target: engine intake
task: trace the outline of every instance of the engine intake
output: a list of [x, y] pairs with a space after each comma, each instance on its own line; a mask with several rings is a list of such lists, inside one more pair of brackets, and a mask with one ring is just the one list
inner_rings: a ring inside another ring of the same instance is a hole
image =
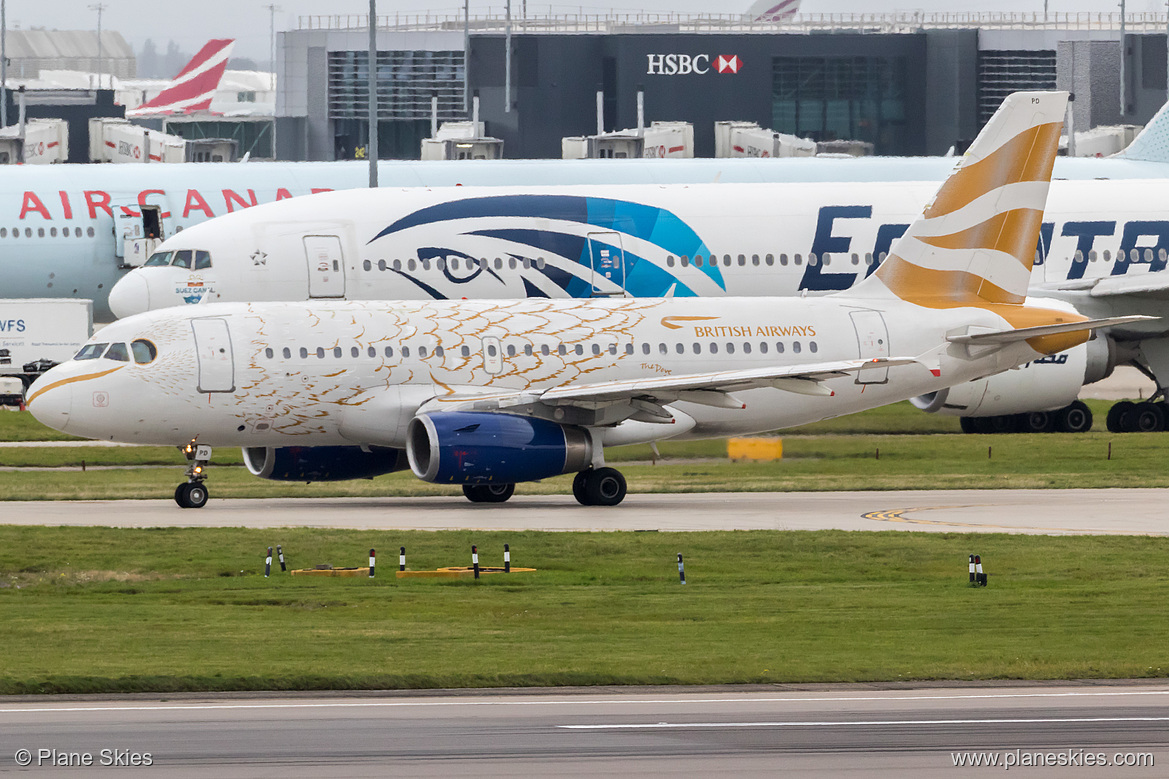
[[337, 481], [355, 479], [365, 479], [407, 469], [408, 465], [403, 450], [378, 447], [371, 447], [369, 451], [357, 446], [322, 446], [318, 447], [252, 447], [242, 449], [245, 464], [251, 474], [264, 479], [279, 481]]
[[432, 483], [453, 484], [513, 483], [535, 480], [586, 469], [592, 461], [592, 439], [583, 428], [562, 425], [546, 420], [507, 414], [474, 412], [438, 412], [422, 414], [411, 420], [407, 430], [407, 452], [411, 469], [418, 478]]

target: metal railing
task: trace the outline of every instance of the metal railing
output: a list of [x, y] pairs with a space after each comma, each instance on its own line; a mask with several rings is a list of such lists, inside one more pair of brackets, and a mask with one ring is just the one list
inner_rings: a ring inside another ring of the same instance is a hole
[[[693, 14], [638, 12], [586, 12], [583, 7], [576, 9], [554, 6], [527, 7], [513, 3], [511, 21], [513, 33], [604, 33], [630, 31], [647, 32], [774, 32], [796, 33], [825, 32], [908, 33], [932, 29], [959, 29], [1105, 31], [1120, 31], [1121, 14], [1082, 12], [1042, 13], [982, 12], [928, 13], [924, 12], [839, 14], [801, 14], [786, 22], [756, 21], [739, 14]], [[391, 30], [461, 30], [466, 22], [461, 11], [377, 15], [377, 28]], [[298, 17], [298, 30], [368, 30], [368, 15], [314, 15]], [[1125, 14], [1125, 28], [1129, 33], [1164, 32], [1168, 21], [1166, 13], [1144, 12]], [[504, 8], [487, 7], [469, 19], [470, 28], [478, 32], [502, 32], [507, 22]]]

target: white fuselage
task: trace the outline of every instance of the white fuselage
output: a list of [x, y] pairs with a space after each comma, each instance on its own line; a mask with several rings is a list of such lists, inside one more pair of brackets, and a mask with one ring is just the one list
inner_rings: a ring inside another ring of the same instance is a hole
[[971, 328], [1010, 329], [1000, 316], [980, 308], [923, 309], [903, 301], [836, 298], [823, 299], [642, 299], [477, 301], [333, 302], [252, 304], [227, 303], [147, 313], [122, 320], [103, 329], [94, 343], [150, 341], [158, 355], [149, 361], [74, 360], [53, 369], [29, 390], [33, 414], [49, 425], [80, 436], [137, 443], [182, 444], [192, 439], [215, 446], [403, 445], [406, 425], [424, 403], [441, 403], [444, 395], [542, 389], [662, 375], [678, 376], [777, 365], [815, 365], [880, 356], [917, 357], [919, 362], [825, 379], [822, 387], [835, 393], [824, 398], [767, 387], [734, 393], [747, 407], [733, 410], [688, 402], [671, 403], [672, 424], [631, 423], [598, 429], [603, 440], [624, 442], [674, 437], [709, 437], [765, 431], [863, 410], [949, 386], [1026, 362], [1037, 354], [1025, 343], [975, 351], [944, 340]]
[[[255, 208], [194, 227], [165, 242], [162, 251], [205, 251], [211, 266], [192, 270], [175, 266], [142, 268], [120, 283], [112, 298], [116, 313], [132, 313], [169, 306], [216, 301], [340, 299], [354, 300], [628, 296], [796, 296], [849, 289], [870, 274], [937, 189], [933, 182], [821, 183], [597, 187], [390, 189], [328, 193]], [[1169, 260], [1169, 180], [1137, 181], [1057, 181], [1052, 184], [1031, 290], [1060, 281], [1143, 274], [1163, 269]], [[1102, 301], [1076, 300], [1093, 317], [1118, 313]]]

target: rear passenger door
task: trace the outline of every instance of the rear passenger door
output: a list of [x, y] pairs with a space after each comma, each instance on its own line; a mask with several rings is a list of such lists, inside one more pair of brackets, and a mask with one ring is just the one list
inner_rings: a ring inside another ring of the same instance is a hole
[[305, 236], [303, 240], [308, 268], [308, 298], [343, 298], [345, 294], [344, 262], [341, 239], [333, 234], [321, 236]]

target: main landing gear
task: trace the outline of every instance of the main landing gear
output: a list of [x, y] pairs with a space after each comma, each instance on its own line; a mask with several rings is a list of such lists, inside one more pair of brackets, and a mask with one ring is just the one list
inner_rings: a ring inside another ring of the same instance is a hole
[[[588, 506], [615, 506], [622, 502], [628, 492], [625, 477], [613, 467], [588, 468], [577, 474], [573, 482], [573, 494], [580, 504]], [[515, 484], [476, 484], [463, 486], [463, 491], [466, 498], [473, 503], [504, 503], [514, 494]], [[180, 485], [180, 489], [194, 487], [198, 485], [191, 483]], [[176, 501], [182, 503], [176, 490]]]
[[982, 434], [1062, 432], [1073, 433], [1086, 432], [1091, 429], [1093, 421], [1091, 410], [1082, 402], [1077, 400], [1062, 409], [1048, 412], [1038, 412], [982, 417], [962, 417], [960, 421], [962, 432]]
[[1112, 406], [1108, 413], [1106, 422], [1109, 432], [1119, 433], [1130, 432], [1159, 432], [1168, 429], [1169, 407], [1165, 402], [1141, 401], [1143, 402], [1121, 401]]
[[476, 503], [501, 503], [506, 501], [514, 494], [515, 484], [484, 484], [482, 485], [463, 485], [464, 496], [470, 501]]
[[179, 484], [175, 490], [174, 499], [180, 508], [202, 508], [206, 503], [209, 497], [209, 493], [204, 483], [207, 477], [206, 470], [212, 455], [212, 447], [203, 445], [198, 445], [193, 440], [181, 450], [190, 462], [186, 472], [187, 482]]
[[620, 472], [610, 467], [590, 468], [577, 474], [573, 483], [573, 494], [580, 504], [588, 506], [615, 506], [622, 502], [627, 492], [626, 480]]

